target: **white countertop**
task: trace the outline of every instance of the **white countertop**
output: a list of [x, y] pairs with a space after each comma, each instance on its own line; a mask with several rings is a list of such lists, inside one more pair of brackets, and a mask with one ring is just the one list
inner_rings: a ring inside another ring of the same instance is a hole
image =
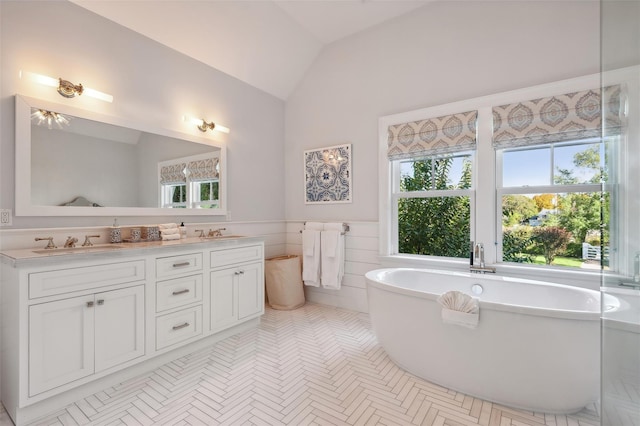
[[222, 247], [254, 242], [262, 242], [263, 238], [247, 236], [222, 236], [224, 237], [207, 238], [191, 237], [179, 240], [163, 241], [145, 241], [133, 243], [98, 244], [88, 247], [77, 246], [73, 248], [66, 248], [44, 249], [44, 247], [37, 247], [26, 249], [20, 249], [8, 250], [0, 252], [3, 263], [18, 266], [36, 261], [50, 260], [54, 259], [67, 261], [88, 259], [92, 256], [99, 255], [103, 257], [119, 257], [125, 255], [143, 255], [152, 250], [161, 250], [194, 247], [205, 245], [214, 245], [218, 247]]

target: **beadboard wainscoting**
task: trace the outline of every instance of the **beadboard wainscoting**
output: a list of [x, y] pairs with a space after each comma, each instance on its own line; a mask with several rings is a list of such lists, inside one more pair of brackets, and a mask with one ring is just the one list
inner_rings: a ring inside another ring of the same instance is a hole
[[[366, 290], [365, 274], [369, 271], [380, 267], [378, 256], [378, 222], [354, 222], [343, 220], [350, 227], [345, 236], [345, 273], [340, 290], [335, 290], [312, 287], [305, 287], [305, 297], [312, 302], [363, 312], [368, 312], [368, 306]], [[300, 231], [304, 229], [304, 221], [288, 221], [286, 225], [286, 253], [291, 254], [302, 255], [302, 235]]]

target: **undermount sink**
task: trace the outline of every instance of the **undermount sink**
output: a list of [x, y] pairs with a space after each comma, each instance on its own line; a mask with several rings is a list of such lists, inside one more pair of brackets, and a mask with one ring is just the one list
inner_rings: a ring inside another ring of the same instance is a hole
[[121, 249], [122, 247], [121, 245], [113, 244], [107, 245], [101, 245], [73, 247], [64, 248], [45, 249], [33, 250], [34, 253], [39, 254], [63, 254], [84, 253], [100, 251], [108, 251], [112, 250]]
[[239, 235], [225, 235], [221, 236], [206, 236], [201, 238], [212, 240], [230, 239], [237, 238], [242, 238], [245, 236]]

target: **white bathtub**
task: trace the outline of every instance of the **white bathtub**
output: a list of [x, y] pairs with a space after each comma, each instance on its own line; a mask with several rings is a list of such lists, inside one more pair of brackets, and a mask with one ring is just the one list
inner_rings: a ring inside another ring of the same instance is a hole
[[[421, 269], [395, 268], [374, 270], [366, 274], [370, 315], [377, 338], [392, 360], [405, 370], [434, 383], [473, 396], [517, 408], [546, 413], [575, 413], [599, 398], [600, 354], [600, 292], [536, 281], [494, 276]], [[441, 308], [435, 299], [441, 294], [451, 290], [457, 290], [479, 298], [480, 311], [478, 327], [474, 329], [442, 323]], [[471, 286], [479, 283], [484, 291], [478, 295], [472, 294]], [[615, 310], [616, 298], [606, 302]]]

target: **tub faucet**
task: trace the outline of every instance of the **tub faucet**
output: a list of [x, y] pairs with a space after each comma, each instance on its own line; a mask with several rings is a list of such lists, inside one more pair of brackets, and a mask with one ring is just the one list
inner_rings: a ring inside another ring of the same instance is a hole
[[480, 262], [480, 267], [483, 268], [485, 267], [484, 254], [484, 248], [483, 243], [477, 243], [475, 247], [475, 258], [479, 260]]
[[475, 261], [470, 267], [470, 271], [473, 273], [495, 273], [496, 271], [495, 267], [490, 267], [486, 266], [484, 256], [484, 248], [483, 243], [476, 243], [474, 251], [474, 259], [479, 261], [479, 264], [475, 264]]

